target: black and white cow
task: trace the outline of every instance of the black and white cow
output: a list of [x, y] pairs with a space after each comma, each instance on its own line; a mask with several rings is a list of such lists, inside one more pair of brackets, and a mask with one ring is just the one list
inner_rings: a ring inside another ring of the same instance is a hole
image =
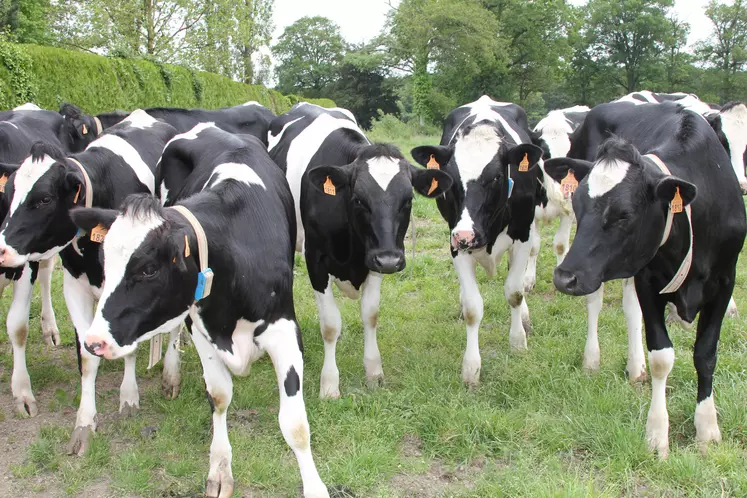
[[594, 163], [570, 158], [555, 159], [545, 162], [545, 171], [559, 182], [572, 168], [580, 184], [572, 198], [578, 229], [568, 255], [555, 271], [554, 282], [559, 291], [574, 295], [586, 295], [597, 290], [604, 281], [633, 277], [644, 320], [652, 383], [652, 399], [648, 417], [647, 436], [650, 447], [664, 457], [668, 455], [668, 415], [666, 407], [666, 381], [674, 362], [674, 351], [665, 325], [664, 310], [668, 303], [673, 303], [682, 318], [690, 322], [700, 313], [694, 349], [694, 362], [698, 378], [697, 406], [695, 412], [696, 438], [702, 446], [721, 439], [713, 396], [712, 384], [721, 325], [734, 287], [737, 260], [747, 232], [744, 204], [732, 170], [724, 167], [730, 159], [706, 121], [677, 105], [668, 104], [631, 107], [605, 103], [590, 112], [584, 125], [591, 130], [586, 145], [591, 149], [598, 140], [602, 141]]
[[422, 165], [433, 161], [454, 179], [451, 188], [436, 200], [439, 210], [451, 229], [451, 253], [460, 284], [462, 309], [467, 328], [467, 344], [462, 367], [462, 379], [471, 386], [479, 382], [481, 363], [478, 338], [479, 326], [483, 316], [483, 302], [476, 279], [476, 263], [481, 264], [492, 278], [504, 252], [509, 251], [510, 268], [504, 287], [504, 295], [511, 307], [510, 346], [516, 350], [527, 349], [526, 334], [530, 327], [529, 312], [524, 296], [524, 279], [531, 248], [530, 236], [536, 207], [546, 200], [541, 182], [542, 173], [538, 164], [542, 158], [542, 149], [530, 143], [530, 135], [525, 112], [519, 105], [497, 102], [483, 95], [479, 100], [453, 110], [447, 118], [440, 146], [423, 146], [413, 149], [412, 156]]
[[[275, 118], [275, 114], [254, 100], [237, 106], [214, 110], [169, 108], [158, 107], [145, 109], [148, 114], [171, 125], [180, 133], [185, 133], [200, 123], [213, 122], [220, 128], [231, 133], [250, 134], [265, 142], [270, 122]], [[64, 118], [64, 125], [60, 130], [60, 139], [67, 144], [72, 152], [81, 151], [106, 129], [118, 123], [127, 116], [127, 113], [119, 112], [104, 113], [93, 116], [84, 114], [77, 106], [67, 103], [62, 105], [59, 112]]]
[[[111, 128], [88, 146], [85, 151], [68, 157], [60, 149], [41, 142], [32, 148], [31, 154], [10, 177], [6, 186], [6, 195], [10, 204], [9, 213], [0, 229], [0, 266], [17, 267], [31, 261], [40, 261], [59, 254], [64, 268], [64, 297], [80, 344], [93, 319], [94, 301], [101, 296], [104, 277], [100, 256], [100, 244], [91, 240], [95, 236], [81, 236], [68, 213], [71, 208], [88, 202], [97, 207], [114, 208], [119, 206], [128, 194], [140, 192], [153, 193], [155, 185], [154, 170], [164, 146], [175, 134], [174, 128], [153, 118], [141, 110], [136, 110], [118, 125]], [[69, 451], [79, 454], [85, 452], [96, 426], [95, 381], [100, 359], [78, 346], [82, 386], [80, 405]], [[125, 371], [120, 393], [120, 412], [133, 412], [140, 404], [135, 374], [135, 355], [125, 357]], [[179, 349], [169, 346], [164, 365], [164, 383], [169, 395], [176, 395], [179, 387]], [[172, 343], [178, 339], [178, 328], [172, 336]]]
[[209, 398], [213, 412], [213, 434], [206, 494], [211, 497], [229, 497], [233, 493], [232, 450], [228, 437], [227, 412], [233, 393], [231, 374], [248, 375], [252, 363], [267, 351], [275, 367], [280, 395], [279, 423], [285, 439], [297, 457], [306, 497], [328, 497], [327, 491], [316, 470], [310, 447], [310, 433], [302, 394], [303, 372], [301, 334], [295, 315], [293, 296], [295, 219], [292, 196], [282, 173], [271, 160], [262, 141], [247, 135], [232, 135], [207, 122], [168, 142], [160, 162], [159, 176], [171, 185], [166, 205], [185, 207], [197, 220], [205, 235], [207, 264], [214, 273], [211, 290], [207, 297], [196, 300], [201, 251], [194, 225], [177, 209], [164, 208], [151, 196], [131, 196], [120, 210], [74, 209], [73, 220], [86, 231], [100, 224], [110, 228], [103, 245], [107, 277], [92, 325], [86, 334], [86, 349], [110, 359], [133, 353], [137, 344], [157, 334], [170, 331], [189, 315], [192, 322], [192, 338], [201, 360]]
[[[544, 185], [547, 197], [547, 203], [537, 206], [535, 213], [535, 222], [532, 233], [532, 248], [525, 278], [525, 291], [529, 291], [533, 288], [536, 281], [536, 273], [537, 259], [540, 251], [541, 237], [538, 222], [550, 223], [556, 219], [560, 219], [559, 227], [554, 237], [553, 247], [556, 257], [557, 265], [561, 263], [567, 252], [570, 242], [570, 235], [573, 222], [573, 213], [570, 198], [563, 194], [558, 184], [549, 178], [545, 178]], [[533, 130], [532, 137], [534, 143], [542, 148], [544, 152], [543, 158], [548, 159], [554, 157], [565, 157], [570, 148], [572, 134], [583, 122], [589, 110], [587, 106], [576, 106], [569, 108], [550, 111], [546, 117], [539, 121]]]
[[399, 272], [405, 267], [404, 239], [410, 219], [413, 189], [426, 197], [435, 197], [444, 193], [451, 185], [451, 177], [440, 170], [418, 168], [410, 164], [394, 146], [370, 143], [346, 110], [336, 109], [327, 110], [315, 105], [295, 105], [288, 113], [278, 117], [271, 125], [269, 139], [269, 154], [285, 173], [293, 195], [298, 226], [296, 249], [304, 251], [308, 271], [319, 311], [321, 332], [325, 343], [325, 357], [320, 384], [320, 397], [339, 397], [339, 373], [335, 358], [336, 344], [341, 332], [341, 317], [332, 292], [332, 281], [348, 298], [361, 298], [361, 314], [364, 330], [364, 366], [369, 384], [375, 385], [383, 379], [381, 358], [376, 338], [381, 283], [384, 274]]

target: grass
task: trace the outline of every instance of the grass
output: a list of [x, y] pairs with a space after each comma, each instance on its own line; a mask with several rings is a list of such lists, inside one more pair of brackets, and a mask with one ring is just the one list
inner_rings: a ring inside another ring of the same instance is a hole
[[[555, 260], [548, 247], [553, 227], [545, 227], [536, 289], [527, 297], [534, 328], [526, 354], [511, 354], [508, 345], [509, 308], [503, 297], [504, 260], [494, 281], [478, 271], [486, 311], [481, 329], [482, 381], [477, 390], [465, 390], [460, 373], [466, 331], [460, 313], [458, 282], [447, 249], [447, 229], [433, 202], [420, 198], [414, 204], [418, 247], [413, 260], [408, 246], [408, 268], [384, 280], [379, 319], [379, 340], [386, 380], [384, 388], [367, 390], [362, 364], [363, 340], [357, 302], [339, 298], [344, 332], [338, 347], [342, 399], [322, 402], [318, 397], [323, 351], [314, 299], [302, 260], [297, 258], [295, 292], [297, 310], [306, 348], [304, 391], [311, 428], [314, 456], [322, 479], [342, 496], [372, 497], [481, 496], [747, 496], [747, 387], [745, 318], [724, 321], [714, 388], [724, 441], [701, 456], [694, 439], [696, 377], [692, 362], [693, 332], [670, 328], [676, 350], [676, 363], [668, 384], [671, 454], [667, 461], [660, 461], [645, 448], [645, 425], [651, 385], [631, 386], [624, 376], [627, 346], [619, 283], [609, 284], [599, 327], [602, 352], [602, 371], [590, 376], [580, 366], [587, 324], [583, 300], [558, 294], [550, 281]], [[181, 394], [173, 402], [161, 398], [160, 367], [146, 372], [147, 348], [140, 347], [138, 365], [142, 411], [132, 420], [116, 417], [122, 362], [103, 362], [97, 391], [100, 428], [89, 453], [80, 459], [63, 454], [79, 397], [73, 334], [61, 294], [61, 274], [55, 277], [55, 304], [64, 344], [55, 352], [44, 347], [40, 336], [38, 295], [34, 296], [28, 358], [33, 387], [42, 412], [55, 412], [67, 421], [44, 425], [27, 447], [25, 460], [12, 468], [11, 479], [14, 484], [46, 487], [70, 495], [93, 495], [92, 488], [114, 496], [199, 496], [207, 476], [211, 420], [197, 355], [192, 347], [185, 348]], [[229, 423], [237, 496], [298, 497], [300, 480], [295, 460], [277, 426], [278, 393], [272, 365], [266, 357], [255, 364], [249, 377], [235, 380]], [[747, 317], [747, 258], [740, 261], [735, 299]], [[12, 357], [6, 335], [1, 336], [2, 389], [8, 393]], [[436, 137], [409, 137], [399, 144], [406, 153], [414, 145], [437, 142]], [[26, 424], [33, 421], [16, 419], [11, 406], [4, 406], [5, 423]]]

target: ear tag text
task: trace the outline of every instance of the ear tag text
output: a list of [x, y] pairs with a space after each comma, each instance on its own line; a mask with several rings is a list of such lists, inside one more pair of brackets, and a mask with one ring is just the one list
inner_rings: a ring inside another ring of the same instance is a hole
[[323, 190], [325, 194], [333, 196], [336, 196], [336, 188], [331, 179], [328, 175], [325, 182], [323, 185]]
[[8, 179], [8, 177], [4, 172], [0, 178], [0, 193], [4, 193], [5, 191], [5, 187], [7, 183]]
[[430, 159], [427, 164], [427, 169], [440, 169], [440, 165], [433, 154], [430, 154]]
[[680, 188], [676, 186], [676, 191], [672, 200], [670, 204], [670, 209], [673, 214], [679, 213], [683, 211], [683, 200], [680, 194]]
[[108, 229], [103, 226], [104, 225], [99, 224], [91, 230], [90, 235], [90, 241], [97, 243], [103, 243], [108, 232]]
[[579, 184], [578, 180], [576, 178], [573, 170], [569, 168], [567, 175], [562, 180], [560, 184], [564, 199], [570, 197], [576, 190]]
[[427, 195], [431, 195], [438, 187], [438, 180], [437, 182], [436, 178], [432, 178], [432, 181]]
[[524, 157], [519, 164], [518, 172], [527, 172], [529, 168], [529, 166], [528, 153], [525, 153]]
[[203, 299], [209, 296], [211, 291], [214, 276], [213, 271], [209, 268], [208, 268], [198, 274], [198, 279], [197, 286], [195, 292], [195, 300], [198, 301]]

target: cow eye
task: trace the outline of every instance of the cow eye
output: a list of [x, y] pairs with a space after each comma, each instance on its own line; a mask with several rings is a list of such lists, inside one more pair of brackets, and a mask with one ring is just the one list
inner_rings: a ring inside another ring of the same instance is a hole
[[145, 278], [151, 278], [155, 276], [158, 272], [158, 269], [155, 267], [146, 267], [142, 272], [142, 276]]
[[39, 206], [48, 205], [51, 201], [52, 200], [51, 196], [46, 196], [37, 202], [38, 207]]

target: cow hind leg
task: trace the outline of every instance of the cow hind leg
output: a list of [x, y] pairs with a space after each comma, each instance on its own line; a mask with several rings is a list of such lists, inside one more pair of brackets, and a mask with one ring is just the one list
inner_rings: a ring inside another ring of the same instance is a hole
[[462, 367], [462, 379], [469, 387], [476, 386], [479, 382], [481, 367], [481, 360], [479, 348], [479, 328], [483, 315], [483, 302], [476, 279], [476, 261], [472, 256], [460, 253], [452, 260], [459, 279], [460, 287], [460, 294], [463, 316], [466, 323], [467, 335], [467, 342]]
[[45, 343], [50, 346], [56, 346], [60, 344], [60, 337], [51, 296], [52, 278], [55, 265], [55, 257], [39, 262], [39, 279], [42, 303], [41, 304], [41, 327]]
[[303, 396], [303, 363], [298, 326], [295, 321], [281, 319], [271, 324], [257, 339], [259, 346], [269, 354], [275, 369], [279, 388], [280, 402], [278, 417], [280, 427], [285, 440], [295, 454], [302, 479], [305, 498], [325, 498], [329, 496], [327, 489], [320, 478], [313, 459], [310, 446], [310, 431]]
[[598, 323], [599, 317], [603, 303], [604, 289], [603, 283], [598, 290], [586, 296], [587, 318], [587, 337], [584, 350], [583, 361], [583, 369], [589, 372], [597, 372], [600, 368], [600, 349], [598, 337]]
[[126, 417], [134, 416], [139, 408], [139, 392], [136, 379], [136, 356], [134, 353], [124, 357], [124, 373], [122, 382], [120, 388], [120, 406], [119, 410], [120, 414]]
[[162, 376], [162, 391], [164, 396], [168, 399], [176, 399], [180, 391], [181, 377], [180, 372], [181, 352], [180, 345], [181, 330], [182, 326], [180, 325], [172, 330], [169, 335], [169, 340], [166, 353], [164, 357], [164, 362]]
[[529, 313], [525, 301], [523, 281], [531, 249], [531, 239], [527, 242], [515, 241], [510, 249], [511, 253], [511, 265], [504, 286], [504, 295], [511, 308], [511, 323], [509, 335], [510, 348], [515, 351], [527, 350], [527, 330], [529, 323]]
[[320, 398], [340, 398], [339, 381], [339, 371], [336, 362], [336, 345], [341, 333], [341, 316], [334, 297], [330, 282], [323, 293], [319, 292], [315, 292], [316, 301], [319, 314], [321, 332], [324, 342], [324, 363], [322, 369], [320, 383]]
[[383, 381], [384, 377], [381, 357], [377, 342], [377, 326], [380, 298], [380, 290], [383, 276], [381, 274], [370, 272], [363, 285], [360, 304], [360, 308], [364, 331], [364, 358], [363, 362], [369, 387], [378, 387]]
[[31, 384], [26, 362], [26, 345], [28, 337], [30, 304], [32, 297], [33, 286], [30, 278], [31, 270], [27, 265], [18, 281], [13, 284], [13, 299], [7, 315], [6, 325], [13, 352], [13, 368], [11, 380], [11, 386], [17, 413], [22, 416], [34, 416], [38, 414], [37, 404], [31, 388]]
[[622, 285], [623, 287], [623, 308], [626, 321], [628, 338], [628, 358], [626, 370], [629, 381], [633, 383], [646, 381], [647, 377], [645, 358], [643, 347], [642, 330], [642, 313], [635, 290], [634, 278], [623, 279]]

